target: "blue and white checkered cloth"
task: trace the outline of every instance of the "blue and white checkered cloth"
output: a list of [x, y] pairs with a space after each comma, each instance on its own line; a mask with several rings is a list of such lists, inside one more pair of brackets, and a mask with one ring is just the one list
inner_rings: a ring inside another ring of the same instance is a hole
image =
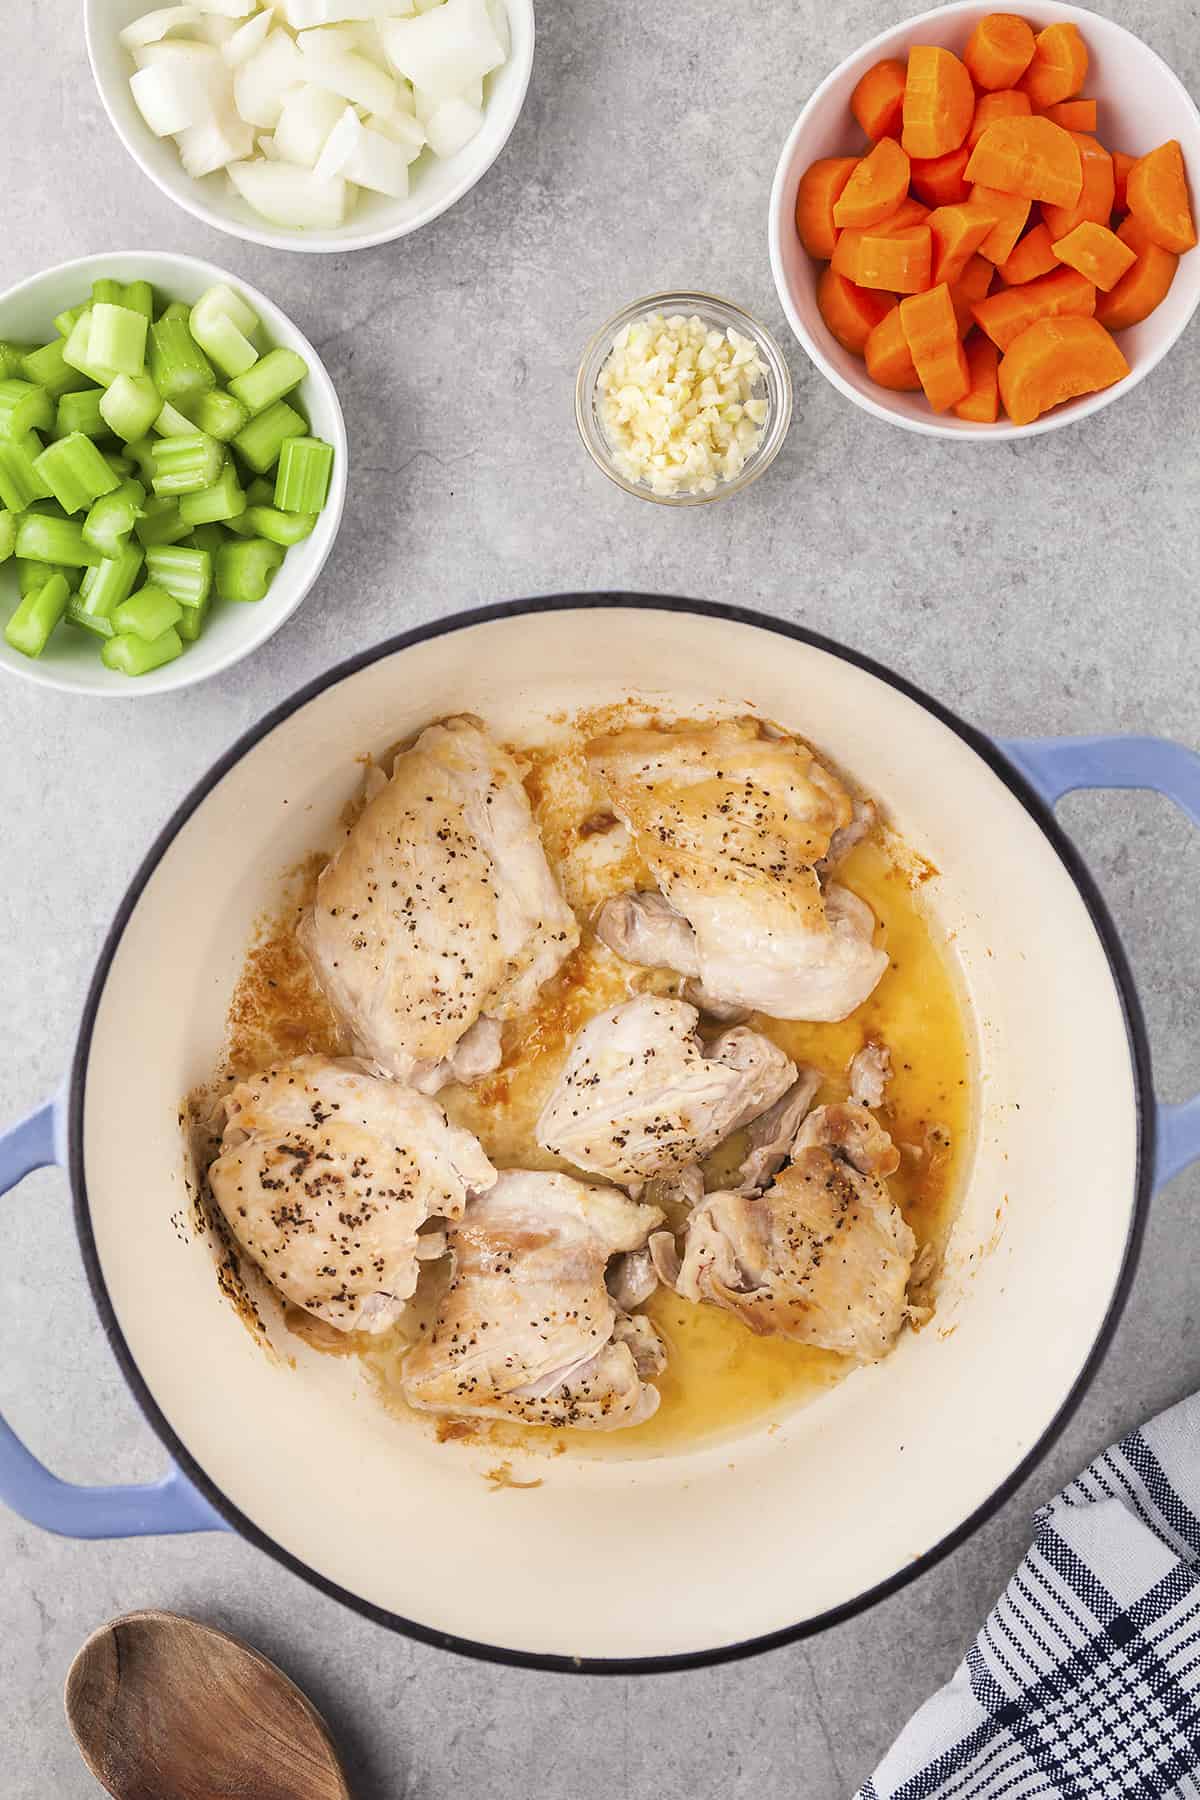
[[1035, 1542], [949, 1684], [921, 1708], [855, 1800], [1195, 1800], [1200, 1800], [1200, 1395], [1195, 1395], [1107, 1451], [1037, 1515]]

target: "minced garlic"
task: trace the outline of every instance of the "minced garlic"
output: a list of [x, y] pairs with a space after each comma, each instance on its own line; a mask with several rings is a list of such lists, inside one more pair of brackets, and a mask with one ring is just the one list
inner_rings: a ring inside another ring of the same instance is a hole
[[664, 315], [655, 312], [622, 328], [597, 379], [599, 413], [616, 469], [630, 481], [644, 481], [656, 494], [711, 493], [720, 481], [732, 481], [759, 444], [768, 413], [768, 400], [754, 391], [766, 373], [754, 339], [705, 325], [699, 316]]

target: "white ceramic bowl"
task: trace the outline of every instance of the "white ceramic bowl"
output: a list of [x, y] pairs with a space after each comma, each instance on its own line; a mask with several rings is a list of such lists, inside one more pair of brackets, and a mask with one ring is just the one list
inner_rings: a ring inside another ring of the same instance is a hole
[[[44, 686], [105, 697], [136, 698], [192, 685], [233, 665], [265, 643], [306, 598], [330, 553], [340, 525], [347, 485], [348, 443], [337, 393], [314, 347], [276, 305], [240, 277], [192, 257], [149, 251], [121, 251], [66, 263], [28, 279], [0, 295], [0, 338], [41, 344], [54, 338], [53, 317], [88, 295], [93, 280], [106, 276], [124, 282], [148, 279], [160, 295], [192, 303], [211, 285], [224, 281], [243, 294], [262, 320], [264, 343], [297, 351], [311, 371], [297, 392], [314, 434], [332, 444], [335, 454], [329, 496], [311, 537], [289, 550], [264, 599], [254, 604], [215, 603], [202, 636], [175, 661], [136, 679], [110, 670], [100, 660], [98, 641], [73, 628], [59, 627], [40, 659], [26, 658], [0, 638], [0, 668]], [[17, 600], [17, 580], [12, 560], [0, 566], [0, 620], [7, 620]]]
[[154, 137], [133, 101], [129, 83], [135, 65], [117, 37], [120, 30], [156, 5], [156, 0], [84, 0], [85, 33], [92, 70], [103, 104], [120, 139], [137, 164], [163, 193], [205, 224], [252, 243], [305, 252], [338, 252], [374, 246], [408, 235], [450, 208], [483, 176], [502, 151], [522, 109], [532, 69], [535, 36], [533, 0], [506, 0], [512, 48], [507, 62], [485, 81], [485, 122], [475, 139], [453, 156], [439, 160], [425, 153], [412, 170], [412, 192], [403, 202], [362, 191], [347, 222], [337, 229], [300, 231], [275, 226], [255, 213], [232, 189], [223, 171], [197, 181], [184, 172], [174, 140]]
[[[797, 188], [803, 172], [818, 158], [860, 152], [864, 138], [849, 109], [850, 94], [865, 71], [882, 58], [904, 58], [913, 43], [939, 45], [961, 54], [975, 22], [995, 8], [978, 0], [964, 0], [908, 19], [875, 38], [841, 63], [816, 89], [791, 130], [778, 163], [769, 209], [769, 248], [774, 276], [785, 315], [810, 358], [835, 387], [877, 418], [926, 435], [995, 442], [1038, 435], [1089, 416], [1127, 393], [1159, 363], [1182, 333], [1200, 301], [1200, 249], [1183, 257], [1168, 297], [1144, 322], [1119, 334], [1119, 343], [1131, 366], [1131, 374], [1117, 385], [1062, 405], [1028, 426], [979, 424], [934, 414], [921, 394], [889, 392], [870, 381], [864, 363], [837, 343], [822, 320], [815, 297], [819, 268], [799, 243], [794, 221]], [[1200, 197], [1200, 112], [1176, 75], [1150, 47], [1113, 20], [1057, 0], [1040, 0], [1023, 11], [1038, 28], [1061, 21], [1075, 22], [1086, 40], [1091, 58], [1085, 93], [1099, 101], [1100, 137], [1110, 147], [1141, 155], [1172, 136], [1180, 140], [1195, 199]]]

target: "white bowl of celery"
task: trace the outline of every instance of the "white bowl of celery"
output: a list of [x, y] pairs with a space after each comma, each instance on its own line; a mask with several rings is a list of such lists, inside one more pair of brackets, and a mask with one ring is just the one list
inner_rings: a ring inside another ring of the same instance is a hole
[[333, 385], [309, 342], [265, 296], [211, 265], [183, 256], [129, 251], [65, 264], [21, 284], [0, 298], [0, 664], [43, 685], [100, 695], [134, 695], [187, 686], [231, 666], [269, 638], [304, 600], [333, 545], [344, 503], [348, 459], [344, 423]]

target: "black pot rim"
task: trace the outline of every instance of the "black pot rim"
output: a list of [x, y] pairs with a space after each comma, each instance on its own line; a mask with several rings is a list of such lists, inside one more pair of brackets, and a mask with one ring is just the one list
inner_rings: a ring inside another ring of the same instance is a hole
[[[932, 1568], [992, 1517], [1038, 1464], [1066, 1427], [1107, 1352], [1130, 1290], [1145, 1228], [1153, 1182], [1156, 1116], [1148, 1039], [1130, 965], [1109, 911], [1085, 863], [1041, 797], [992, 740], [913, 684], [872, 659], [793, 623], [727, 604], [622, 592], [556, 595], [503, 602], [457, 613], [400, 634], [349, 658], [306, 684], [239, 737], [190, 791], [156, 837], [129, 885], [101, 949], [83, 1011], [68, 1090], [68, 1160], [77, 1233], [92, 1296], [116, 1360], [147, 1421], [185, 1476], [238, 1534], [314, 1587], [375, 1623], [423, 1643], [496, 1664], [564, 1673], [625, 1675], [685, 1671], [724, 1663], [794, 1643], [857, 1616]], [[699, 615], [775, 633], [832, 655], [874, 676], [921, 706], [969, 746], [1023, 806], [1047, 837], [1080, 894], [1105, 951], [1124, 1016], [1134, 1079], [1138, 1142], [1134, 1200], [1122, 1263], [1104, 1320], [1083, 1366], [1057, 1413], [1019, 1464], [961, 1524], [904, 1568], [847, 1601], [793, 1626], [709, 1650], [645, 1657], [597, 1658], [523, 1652], [436, 1631], [368, 1602], [316, 1572], [269, 1537], [236, 1507], [202, 1469], [161, 1413], [122, 1333], [102, 1273], [90, 1218], [82, 1144], [87, 1069], [96, 1017], [111, 965], [131, 914], [159, 863], [180, 830], [229, 770], [274, 729], [318, 695], [376, 661], [428, 640], [507, 618], [564, 611], [620, 608]]]

